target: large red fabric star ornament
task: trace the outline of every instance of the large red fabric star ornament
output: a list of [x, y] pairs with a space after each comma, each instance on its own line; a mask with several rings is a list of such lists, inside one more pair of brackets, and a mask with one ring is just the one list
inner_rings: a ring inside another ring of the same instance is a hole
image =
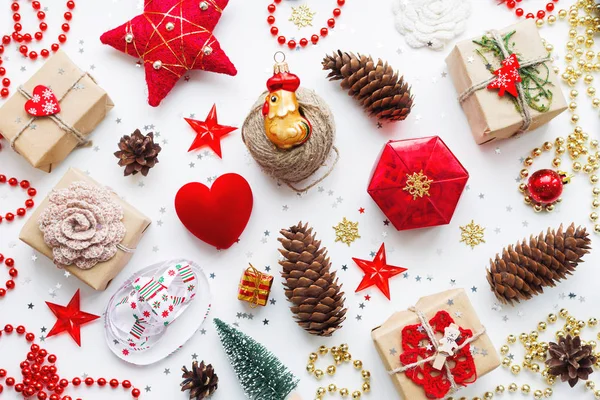
[[239, 128], [237, 128], [218, 124], [216, 105], [214, 104], [205, 121], [201, 121], [185, 118], [184, 118], [192, 128], [196, 131], [197, 135], [188, 151], [188, 152], [208, 145], [221, 159], [222, 157], [221, 146], [220, 141], [222, 137]]
[[50, 302], [46, 302], [47, 305], [57, 318], [57, 321], [46, 337], [50, 337], [66, 331], [68, 332], [77, 344], [77, 345], [81, 347], [80, 331], [80, 326], [99, 318], [98, 316], [84, 312], [80, 310], [80, 293], [78, 289], [67, 306], [61, 306]]
[[502, 67], [495, 71], [494, 74], [498, 77], [486, 87], [491, 90], [499, 89], [498, 96], [503, 97], [506, 91], [515, 97], [518, 97], [517, 83], [521, 82], [521, 78], [519, 71], [520, 66], [516, 54], [512, 54], [502, 61]]
[[389, 300], [390, 296], [389, 279], [408, 270], [405, 268], [388, 265], [386, 261], [385, 245], [383, 242], [373, 261], [370, 261], [353, 258], [354, 262], [364, 271], [365, 275], [356, 290], [358, 292], [372, 286], [377, 286], [379, 289]]
[[203, 70], [231, 75], [236, 75], [238, 71], [221, 48], [219, 43], [213, 35], [213, 30], [217, 24], [229, 0], [145, 0], [144, 12], [122, 25], [101, 35], [102, 43], [109, 45], [120, 51], [140, 59], [144, 64], [149, 95], [148, 99], [150, 106], [157, 107], [184, 74], [190, 70]]

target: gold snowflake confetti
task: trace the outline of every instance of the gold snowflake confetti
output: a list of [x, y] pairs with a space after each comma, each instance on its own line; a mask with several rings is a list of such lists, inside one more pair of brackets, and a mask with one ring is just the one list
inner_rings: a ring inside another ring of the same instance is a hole
[[472, 220], [468, 225], [462, 226], [460, 227], [461, 233], [461, 238], [460, 242], [463, 242], [467, 245], [473, 248], [478, 245], [485, 242], [484, 238], [484, 234], [485, 228], [483, 228]]
[[429, 189], [430, 189], [430, 185], [433, 181], [428, 178], [422, 170], [418, 173], [414, 172], [411, 176], [407, 174], [407, 180], [406, 185], [402, 190], [407, 191], [413, 196], [413, 200], [417, 200], [417, 197], [421, 198], [425, 196], [430, 196]]
[[299, 29], [309, 26], [313, 26], [312, 24], [313, 18], [316, 13], [311, 10], [307, 5], [301, 5], [298, 7], [292, 7], [292, 14], [289, 20], [295, 24]]
[[342, 222], [332, 228], [336, 231], [336, 237], [335, 242], [341, 242], [347, 244], [348, 246], [357, 239], [361, 237], [358, 231], [358, 222], [349, 221], [344, 217]]

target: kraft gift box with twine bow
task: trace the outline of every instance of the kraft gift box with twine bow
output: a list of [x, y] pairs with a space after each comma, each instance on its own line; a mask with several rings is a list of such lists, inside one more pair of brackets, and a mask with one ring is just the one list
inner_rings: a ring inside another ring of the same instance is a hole
[[[83, 71], [71, 61], [65, 52], [59, 50], [21, 87], [14, 93], [0, 109], [0, 132], [7, 140], [12, 148], [23, 157], [34, 167], [46, 172], [51, 172], [54, 167], [61, 162], [76, 148], [89, 145], [88, 136], [101, 122], [114, 105], [107, 93], [99, 87], [91, 75]], [[40, 84], [51, 89], [57, 97], [61, 111], [55, 115], [43, 117], [34, 117], [25, 111], [25, 104], [32, 96], [34, 88]]]
[[[500, 358], [477, 315], [464, 289], [452, 289], [419, 299], [415, 306], [404, 311], [396, 312], [384, 323], [372, 330], [372, 338], [385, 367], [400, 395], [407, 400], [445, 399], [463, 386], [473, 383], [480, 377], [492, 371], [500, 365]], [[445, 353], [446, 346], [453, 337], [446, 337], [451, 330], [444, 330], [448, 327], [460, 330], [460, 335], [455, 341], [454, 354]], [[438, 363], [444, 367], [439, 370], [434, 366]]]
[[[482, 144], [498, 139], [505, 139], [523, 132], [534, 130], [547, 123], [567, 109], [567, 105], [559, 79], [553, 70], [551, 58], [533, 19], [529, 19], [501, 30], [485, 32], [481, 36], [458, 43], [446, 59], [447, 66], [458, 95], [458, 100], [462, 107], [477, 143]], [[519, 70], [522, 82], [517, 84], [519, 96], [515, 97], [508, 93], [500, 97], [497, 90], [491, 90], [486, 87], [497, 77], [493, 73], [501, 67], [501, 61], [509, 57], [512, 52], [516, 54], [521, 65]], [[487, 45], [493, 45], [493, 40], [501, 43], [498, 49], [505, 54], [496, 54], [480, 44], [485, 35]]]
[[[65, 269], [92, 288], [99, 291], [105, 290], [110, 282], [117, 276], [130, 260], [137, 246], [152, 221], [131, 205], [123, 200], [115, 193], [111, 191], [111, 200], [120, 206], [123, 213], [122, 224], [124, 225], [125, 233], [123, 238], [117, 247], [118, 249], [115, 255], [107, 261], [100, 262], [88, 269], [82, 269], [74, 265], [63, 266]], [[24, 242], [50, 259], [54, 259], [53, 249], [46, 244], [44, 234], [40, 228], [40, 217], [49, 204], [49, 196], [42, 201], [31, 215], [23, 227], [19, 235], [20, 240]], [[102, 185], [78, 169], [70, 168], [58, 183], [53, 190], [57, 190], [69, 188], [74, 183], [82, 182], [91, 186], [101, 187]], [[82, 215], [87, 213], [84, 206], [80, 211]], [[78, 213], [71, 214], [67, 211], [70, 216]]]

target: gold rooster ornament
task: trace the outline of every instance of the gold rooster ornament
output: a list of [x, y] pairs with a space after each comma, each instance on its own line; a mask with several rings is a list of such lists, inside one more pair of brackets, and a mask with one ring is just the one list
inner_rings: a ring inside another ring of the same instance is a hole
[[277, 62], [277, 55], [284, 53], [278, 52], [275, 56], [274, 74], [267, 82], [268, 93], [263, 108], [263, 114], [265, 121], [265, 130], [267, 138], [276, 146], [281, 149], [287, 150], [305, 143], [310, 138], [312, 131], [312, 127], [309, 121], [302, 115], [297, 98], [296, 92], [300, 86], [300, 80], [298, 76], [289, 72], [288, 64], [285, 61], [285, 54], [281, 62]]

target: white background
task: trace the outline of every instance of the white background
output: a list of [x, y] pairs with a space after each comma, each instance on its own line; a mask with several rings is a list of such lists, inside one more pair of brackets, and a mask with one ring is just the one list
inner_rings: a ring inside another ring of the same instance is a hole
[[[159, 260], [186, 257], [193, 259], [215, 276], [211, 281], [214, 299], [212, 316], [239, 323], [241, 329], [265, 344], [302, 379], [298, 390], [309, 400], [319, 384], [304, 371], [308, 354], [323, 344], [330, 346], [348, 342], [353, 358], [360, 358], [373, 375], [371, 399], [398, 398], [370, 339], [370, 330], [396, 311], [414, 304], [420, 296], [455, 287], [466, 288], [498, 348], [508, 334], [534, 329], [535, 323], [557, 308], [567, 307], [583, 320], [593, 315], [598, 300], [597, 253], [592, 253], [569, 280], [518, 308], [498, 308], [485, 280], [487, 261], [505, 246], [531, 234], [572, 221], [588, 226], [591, 200], [589, 183], [582, 177], [566, 188], [563, 203], [554, 214], [536, 214], [523, 204], [514, 180], [521, 168], [519, 161], [529, 150], [572, 130], [566, 113], [543, 128], [524, 137], [483, 146], [476, 146], [449, 78], [442, 76], [449, 47], [442, 52], [409, 49], [394, 28], [390, 0], [348, 1], [335, 31], [317, 46], [288, 54], [289, 67], [302, 78], [303, 86], [315, 89], [330, 105], [335, 115], [341, 159], [334, 172], [317, 188], [299, 196], [264, 175], [245, 150], [239, 130], [222, 140], [223, 160], [213, 156], [210, 150], [187, 153], [195, 134], [182, 117], [204, 118], [216, 102], [220, 123], [239, 127], [271, 74], [273, 52], [280, 50], [266, 23], [268, 1], [231, 1], [214, 33], [240, 72], [235, 78], [193, 71], [188, 82], [182, 80], [158, 109], [147, 106], [143, 71], [135, 66], [136, 60], [99, 43], [99, 35], [140, 13], [140, 1], [78, 1], [66, 50], [80, 67], [90, 69], [117, 105], [92, 136], [95, 147], [76, 151], [50, 175], [34, 170], [5, 145], [0, 155], [0, 173], [31, 181], [38, 190], [38, 204], [71, 165], [83, 169], [131, 202], [154, 220], [130, 263], [106, 292], [95, 292], [73, 277], [67, 278], [45, 258], [17, 240], [23, 220], [0, 225], [0, 252], [15, 259], [20, 273], [16, 289], [0, 301], [0, 323], [23, 324], [40, 338], [42, 326], [49, 330], [56, 320], [43, 301], [66, 304], [79, 287], [82, 292], [82, 310], [100, 315], [115, 288], [133, 272]], [[373, 165], [386, 140], [440, 135], [470, 172], [469, 190], [465, 191], [450, 225], [430, 229], [398, 232], [382, 223], [385, 218], [365, 191]], [[114, 356], [106, 347], [101, 321], [83, 327], [81, 349], [66, 334], [48, 339], [42, 345], [58, 355], [59, 374], [67, 378], [88, 374], [93, 377], [129, 379], [142, 390], [144, 399], [187, 399], [179, 390], [181, 365], [191, 365], [192, 353], [214, 365], [221, 381], [214, 400], [236, 400], [244, 397], [210, 321], [205, 324], [206, 335], [197, 334], [180, 352], [150, 367], [130, 366]], [[301, 220], [311, 222], [325, 245], [347, 293], [348, 319], [341, 330], [330, 340], [309, 336], [294, 323], [284, 296], [278, 266], [278, 231]], [[255, 199], [254, 212], [240, 243], [220, 253], [190, 235], [178, 220], [172, 204], [177, 189], [191, 180], [209, 184], [209, 178], [229, 172], [241, 173], [251, 184]], [[382, 57], [401, 71], [412, 85], [416, 105], [407, 121], [376, 129], [376, 125], [336, 83], [328, 83], [320, 63], [324, 54], [338, 48]], [[147, 177], [125, 177], [113, 154], [121, 136], [153, 124], [163, 147], [159, 163]], [[368, 258], [385, 240], [389, 264], [408, 267], [409, 277], [391, 280], [392, 301], [388, 301], [374, 288], [358, 294], [353, 293], [363, 276], [350, 257]], [[277, 303], [254, 311], [236, 299], [238, 281], [248, 261], [262, 269], [268, 265], [276, 276], [272, 296]], [[475, 0], [465, 39], [515, 22], [515, 16], [494, 0]], [[43, 64], [23, 59], [12, 44], [5, 53], [11, 59], [4, 63], [13, 82], [12, 91]], [[0, 341], [0, 366], [16, 376], [26, 348], [3, 337]], [[361, 238], [349, 247], [335, 241], [333, 226], [344, 218], [359, 222]], [[506, 385], [515, 378], [507, 371], [498, 368], [462, 394], [479, 395], [501, 383]], [[473, 249], [460, 242], [460, 227], [473, 220], [485, 227], [485, 243]], [[0, 187], [0, 212], [13, 211], [25, 201], [24, 192]], [[50, 36], [57, 34], [65, 8], [62, 0], [46, 0]], [[541, 31], [556, 48], [560, 67], [567, 34], [566, 23]], [[599, 121], [586, 96], [581, 96], [582, 127], [595, 138]], [[334, 6], [334, 0], [307, 1], [317, 12], [315, 30], [324, 24]], [[334, 381], [353, 390], [360, 385], [359, 374], [349, 367], [339, 369]], [[92, 388], [68, 393], [88, 399], [102, 399], [111, 389]], [[1, 34], [13, 32], [9, 5], [6, 1], [0, 12]], [[35, 24], [28, 2], [22, 1], [25, 31]], [[288, 19], [293, 1], [283, 1], [276, 15], [281, 22]], [[297, 29], [285, 21], [279, 27], [288, 36], [297, 35]], [[541, 377], [520, 376], [535, 388], [541, 387]], [[545, 5], [546, 1], [524, 1], [533, 12]], [[558, 399], [571, 392], [562, 386], [554, 388]], [[549, 167], [549, 153], [534, 167]], [[254, 319], [237, 318], [235, 314], [252, 312]], [[597, 332], [585, 331], [584, 338], [595, 338]], [[4, 398], [16, 398], [13, 391], [4, 391]], [[583, 393], [582, 385], [574, 393]]]

